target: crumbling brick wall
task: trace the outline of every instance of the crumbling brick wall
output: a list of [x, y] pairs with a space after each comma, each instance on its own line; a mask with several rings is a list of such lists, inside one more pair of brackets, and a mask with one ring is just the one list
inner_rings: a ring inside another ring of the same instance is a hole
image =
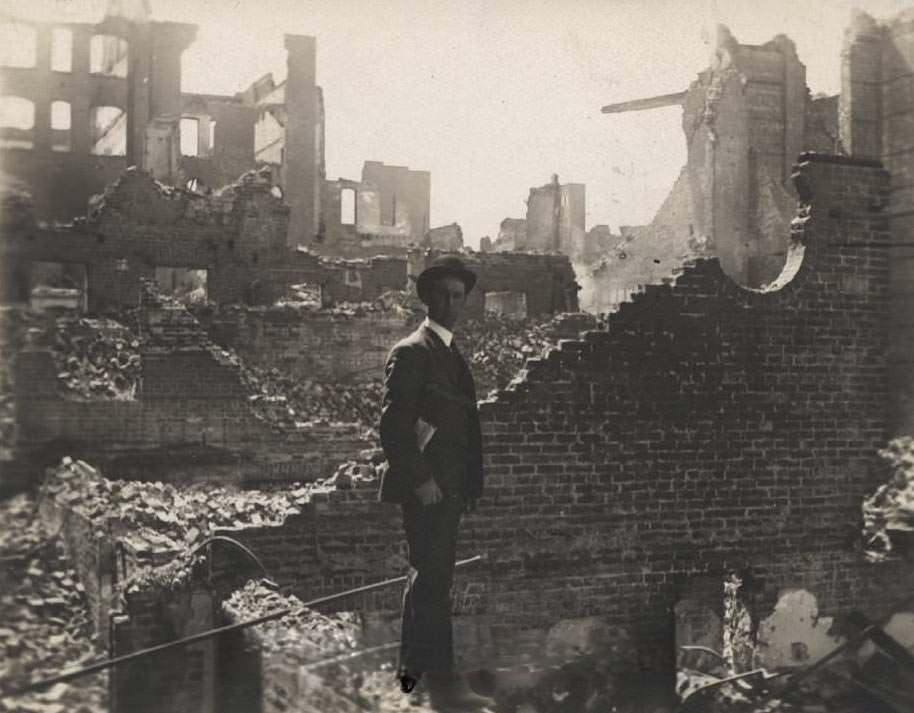
[[390, 310], [363, 311], [360, 315], [327, 310], [317, 312], [276, 308], [265, 310], [242, 308], [226, 308], [206, 314], [198, 313], [214, 341], [237, 352], [247, 363], [265, 368], [277, 368], [285, 374], [297, 378], [332, 382], [340, 380], [359, 382], [380, 378], [390, 347], [410, 331], [415, 318]]
[[[631, 630], [645, 664], [670, 665], [673, 648], [670, 609], [690, 577], [749, 571], [761, 582], [763, 606], [773, 606], [779, 587], [800, 585], [817, 595], [823, 615], [859, 608], [877, 615], [908, 588], [895, 564], [867, 565], [853, 544], [859, 534], [861, 498], [878, 484], [878, 450], [888, 438], [886, 358], [888, 255], [882, 244], [887, 175], [876, 163], [806, 155], [799, 167], [797, 185], [803, 204], [783, 277], [767, 291], [744, 290], [724, 275], [716, 258], [693, 261], [672, 283], [651, 287], [610, 317], [609, 328], [564, 343], [543, 360], [529, 360], [524, 379], [482, 407], [488, 485], [479, 513], [464, 522], [458, 557], [484, 553], [488, 561], [457, 577], [463, 612], [508, 642], [522, 629], [546, 629], [562, 619], [594, 615]], [[237, 533], [264, 561], [272, 575], [304, 599], [391, 576], [404, 564], [397, 509], [374, 503], [371, 489], [336, 492], [277, 529]], [[396, 611], [396, 592], [367, 596], [360, 606]]]

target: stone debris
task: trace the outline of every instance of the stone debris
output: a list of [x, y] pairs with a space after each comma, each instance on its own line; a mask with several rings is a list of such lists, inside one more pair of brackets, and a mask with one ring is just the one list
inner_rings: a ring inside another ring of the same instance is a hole
[[491, 314], [482, 319], [470, 320], [460, 327], [457, 337], [459, 348], [468, 362], [474, 377], [478, 398], [491, 397], [493, 390], [504, 389], [516, 377], [528, 358], [540, 357], [549, 349], [557, 346], [560, 339], [577, 338], [581, 331], [601, 328], [597, 316], [581, 313], [565, 313], [547, 319], [535, 318], [516, 319]]
[[31, 681], [50, 677], [69, 667], [82, 666], [104, 657], [104, 653], [96, 643], [84, 591], [68, 561], [61, 541], [45, 528], [37, 514], [35, 498], [22, 494], [0, 503], [0, 570], [0, 682], [0, 711], [32, 711], [46, 713], [73, 711], [88, 713], [107, 711], [107, 673], [96, 674], [19, 696], [7, 695], [14, 685], [19, 686]]
[[322, 306], [321, 290], [319, 285], [314, 285], [306, 283], [290, 285], [287, 291], [287, 296], [279, 299], [275, 304], [276, 307], [280, 307], [313, 311], [320, 310]]
[[[891, 441], [887, 447], [878, 452], [889, 467], [891, 474], [889, 481], [878, 488], [873, 495], [864, 500], [862, 507], [864, 523], [864, 540], [867, 556], [874, 560], [885, 559], [899, 544], [910, 546], [910, 537], [914, 530], [914, 437], [901, 437]], [[911, 552], [907, 550], [906, 555], [910, 556]]]
[[243, 587], [233, 592], [222, 604], [223, 610], [232, 622], [236, 623], [253, 619], [286, 609], [294, 610], [280, 618], [255, 626], [263, 650], [273, 652], [290, 649], [302, 657], [302, 661], [314, 661], [355, 649], [361, 625], [358, 615], [351, 612], [341, 612], [328, 616], [304, 607], [302, 601], [294, 595], [283, 595], [271, 588], [262, 580], [251, 580]]
[[156, 482], [110, 480], [86, 463], [65, 458], [60, 466], [50, 474], [43, 488], [43, 493], [65, 506], [82, 514], [91, 520], [99, 532], [110, 532], [139, 555], [163, 552], [187, 551], [200, 544], [217, 529], [259, 527], [282, 524], [287, 516], [301, 512], [301, 507], [309, 502], [313, 493], [332, 491], [332, 486], [322, 482], [305, 484], [295, 483], [281, 491], [240, 490], [204, 483], [182, 487]]
[[266, 421], [282, 429], [290, 430], [320, 423], [335, 423], [358, 424], [373, 434], [380, 416], [380, 406], [383, 393], [382, 381], [376, 380], [357, 384], [311, 380], [298, 380], [274, 367], [269, 369], [244, 365], [241, 372], [244, 384], [250, 394], [249, 401], [254, 410]]
[[50, 346], [52, 355], [58, 372], [57, 377], [61, 390], [66, 397], [81, 400], [131, 400], [135, 398], [141, 375], [141, 340], [125, 325], [113, 319], [59, 318], [56, 323]]

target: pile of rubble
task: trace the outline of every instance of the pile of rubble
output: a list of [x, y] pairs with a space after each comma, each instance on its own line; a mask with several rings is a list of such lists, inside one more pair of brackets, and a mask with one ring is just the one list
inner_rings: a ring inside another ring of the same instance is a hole
[[559, 339], [577, 337], [580, 331], [600, 328], [596, 316], [575, 313], [557, 315], [545, 321], [539, 318], [518, 319], [489, 314], [484, 319], [470, 320], [460, 327], [458, 342], [474, 376], [478, 398], [490, 397], [494, 390], [505, 388], [524, 366], [526, 359], [540, 356], [550, 348], [557, 346]]
[[243, 381], [250, 394], [249, 400], [253, 408], [265, 421], [284, 429], [300, 428], [316, 423], [336, 423], [359, 424], [370, 431], [376, 426], [380, 413], [380, 406], [383, 390], [381, 381], [377, 380], [356, 384], [310, 380], [298, 380], [274, 367], [269, 369], [244, 365], [241, 372]]
[[50, 345], [53, 358], [58, 372], [57, 376], [60, 387], [66, 397], [82, 400], [127, 400], [135, 398], [141, 374], [140, 339], [125, 325], [112, 319], [67, 318], [58, 318]]
[[65, 458], [60, 466], [50, 474], [41, 491], [59, 504], [85, 515], [100, 532], [110, 532], [139, 555], [167, 551], [187, 551], [200, 544], [217, 529], [279, 525], [291, 514], [298, 513], [303, 505], [309, 502], [313, 493], [330, 491], [335, 486], [321, 482], [303, 484], [295, 483], [282, 491], [239, 490], [203, 483], [180, 488], [159, 482], [145, 482], [110, 480], [85, 462]]
[[[891, 476], [888, 482], [878, 488], [874, 494], [865, 500], [862, 507], [864, 520], [864, 540], [867, 556], [874, 560], [884, 559], [893, 549], [908, 548], [914, 529], [914, 438], [902, 437], [892, 440], [888, 446], [878, 452], [890, 468]], [[908, 550], [902, 553], [909, 556], [913, 553]]]
[[0, 677], [0, 711], [33, 711], [39, 713], [63, 713], [67, 711], [93, 713], [107, 710], [107, 673], [100, 673], [18, 696], [9, 695], [13, 689], [32, 681], [48, 678], [69, 667], [86, 665], [105, 656], [95, 639], [83, 588], [67, 559], [60, 539], [46, 530], [37, 514], [36, 502], [27, 495], [19, 495], [0, 503], [0, 520], [5, 525], [0, 532]]
[[320, 286], [307, 283], [289, 285], [286, 296], [285, 296], [276, 301], [275, 306], [284, 308], [301, 309], [312, 311], [320, 310], [322, 306], [322, 294]]
[[356, 648], [361, 623], [357, 615], [351, 612], [341, 612], [328, 616], [304, 607], [302, 601], [293, 595], [282, 595], [269, 586], [264, 580], [251, 580], [243, 587], [235, 591], [222, 604], [223, 611], [232, 622], [247, 621], [284, 610], [293, 610], [279, 618], [257, 625], [256, 629], [262, 649], [266, 651], [281, 651], [291, 648], [310, 661]]

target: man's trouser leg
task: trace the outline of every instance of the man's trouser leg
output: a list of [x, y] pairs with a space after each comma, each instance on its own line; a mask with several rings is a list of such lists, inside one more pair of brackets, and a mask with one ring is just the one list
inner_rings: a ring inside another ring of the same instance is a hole
[[456, 552], [457, 533], [463, 504], [455, 498], [446, 498], [440, 502], [432, 505], [407, 504], [403, 505], [403, 519], [409, 551], [410, 570], [403, 598], [403, 604], [399, 671], [413, 673], [453, 670], [453, 648], [450, 595]]

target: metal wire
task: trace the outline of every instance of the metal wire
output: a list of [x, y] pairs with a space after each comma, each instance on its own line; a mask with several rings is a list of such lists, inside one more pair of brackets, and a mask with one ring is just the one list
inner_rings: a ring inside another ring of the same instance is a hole
[[[18, 695], [50, 686], [56, 683], [72, 680], [122, 663], [167, 650], [192, 644], [222, 634], [247, 628], [332, 601], [381, 588], [406, 581], [407, 575], [347, 590], [339, 593], [317, 598], [304, 603], [299, 607], [282, 609], [254, 619], [224, 626], [209, 630], [127, 654], [98, 662], [79, 669], [30, 683], [7, 693], [4, 695]], [[456, 562], [454, 567], [460, 567], [485, 559], [482, 554]]]

